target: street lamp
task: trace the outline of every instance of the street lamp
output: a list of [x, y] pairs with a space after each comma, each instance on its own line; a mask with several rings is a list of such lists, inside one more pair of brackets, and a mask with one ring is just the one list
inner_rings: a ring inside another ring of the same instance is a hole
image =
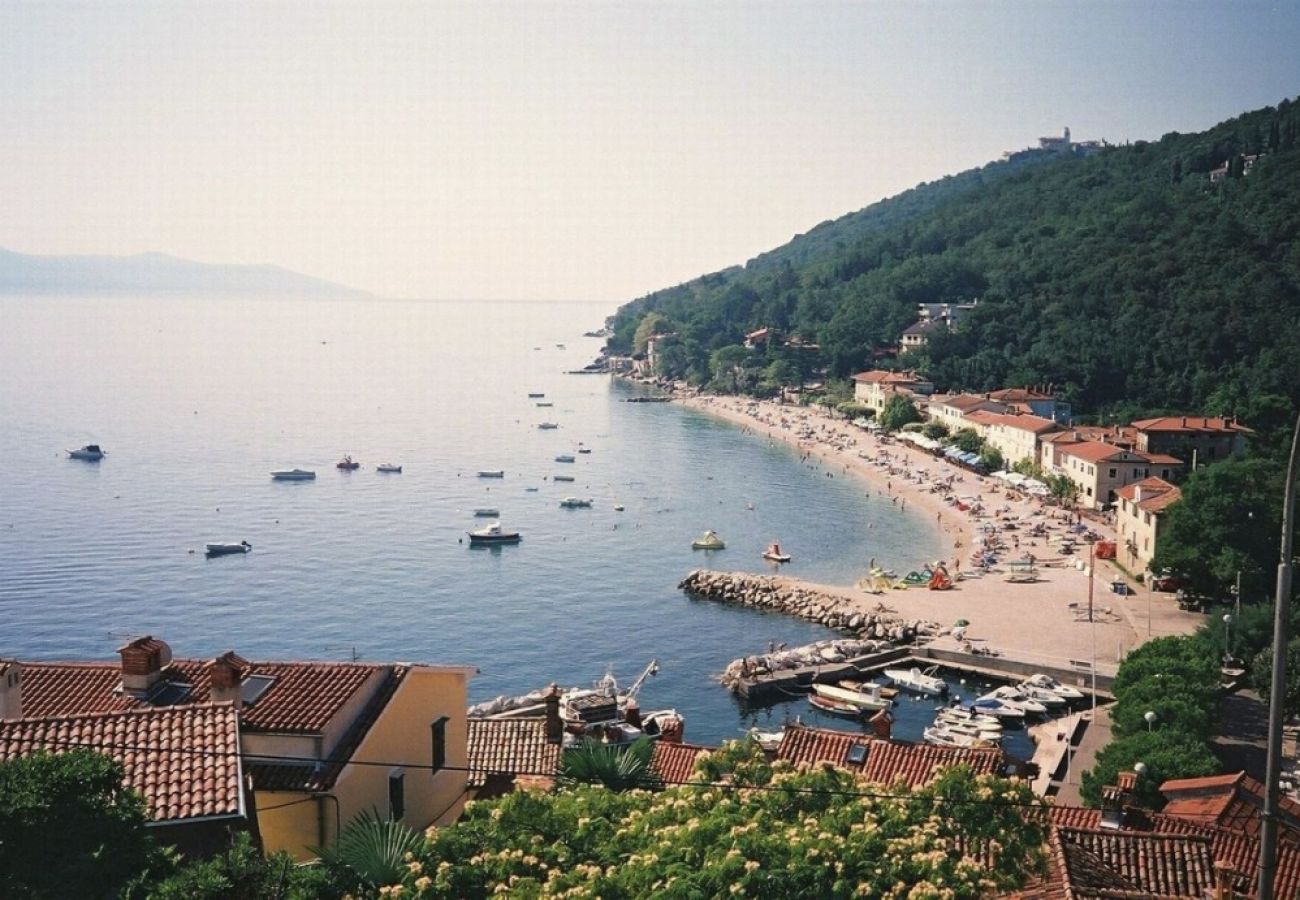
[[1157, 721], [1158, 717], [1154, 711], [1148, 710], [1143, 717], [1147, 724], [1149, 733], [1153, 730], [1153, 724]]
[[1147, 770], [1146, 764], [1138, 760], [1133, 766], [1134, 772], [1140, 777], [1146, 774]]
[[1232, 614], [1225, 614], [1221, 617], [1225, 627], [1225, 645], [1224, 664], [1227, 665], [1232, 656], [1231, 652], [1232, 648], [1231, 639], [1231, 626], [1233, 619]]

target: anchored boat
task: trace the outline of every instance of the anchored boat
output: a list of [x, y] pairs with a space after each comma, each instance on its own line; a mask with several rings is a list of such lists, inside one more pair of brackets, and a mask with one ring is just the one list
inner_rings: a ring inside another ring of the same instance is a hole
[[762, 558], [772, 562], [781, 563], [786, 563], [790, 561], [792, 557], [788, 554], [782, 552], [779, 543], [773, 542], [762, 554]]
[[88, 444], [79, 449], [66, 451], [71, 459], [75, 459], [89, 461], [100, 461], [106, 454], [98, 444]]
[[247, 541], [242, 541], [237, 543], [209, 543], [205, 544], [205, 552], [207, 556], [211, 557], [236, 554], [242, 554], [251, 551], [252, 547]]
[[725, 549], [725, 543], [713, 530], [708, 530], [699, 538], [693, 541], [691, 545], [692, 549], [697, 550], [706, 550], [713, 551]]
[[471, 545], [515, 544], [522, 540], [522, 535], [516, 531], [504, 531], [500, 522], [493, 522], [484, 528], [468, 532]]
[[948, 689], [947, 684], [932, 673], [937, 670], [933, 667], [923, 672], [916, 666], [909, 669], [893, 668], [884, 670], [884, 674], [892, 680], [898, 687], [912, 692], [930, 696], [940, 696], [947, 693]]
[[274, 480], [290, 481], [309, 480], [315, 479], [316, 475], [314, 471], [295, 468], [284, 470], [273, 470], [270, 474]]

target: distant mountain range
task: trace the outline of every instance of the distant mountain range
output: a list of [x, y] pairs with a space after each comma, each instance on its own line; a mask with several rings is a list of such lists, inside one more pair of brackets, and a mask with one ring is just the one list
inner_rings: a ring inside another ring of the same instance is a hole
[[209, 294], [314, 297], [368, 297], [366, 292], [270, 265], [234, 265], [202, 263], [158, 253], [146, 253], [123, 257], [103, 256], [56, 256], [28, 255], [0, 249], [0, 294], [98, 294], [143, 293]]

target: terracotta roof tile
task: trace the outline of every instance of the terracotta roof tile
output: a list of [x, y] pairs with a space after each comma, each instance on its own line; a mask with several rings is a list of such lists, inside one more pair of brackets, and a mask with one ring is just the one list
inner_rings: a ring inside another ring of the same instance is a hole
[[1137, 430], [1148, 431], [1213, 434], [1252, 434], [1254, 430], [1230, 420], [1219, 417], [1187, 416], [1167, 416], [1135, 421], [1131, 425]]
[[1202, 897], [1215, 886], [1216, 878], [1211, 842], [1207, 836], [1175, 835], [1105, 829], [1086, 830], [1055, 827], [1052, 834], [1052, 847], [1063, 874], [1068, 897], [1113, 897], [1112, 891], [1131, 892], [1136, 896], [1159, 897]]
[[[1249, 836], [1257, 835], [1260, 829], [1263, 800], [1263, 785], [1243, 772], [1233, 774], [1168, 781], [1161, 785], [1160, 791], [1168, 799], [1163, 811], [1165, 815], [1186, 819], [1205, 825], [1212, 825]], [[1279, 839], [1300, 844], [1300, 804], [1283, 795], [1279, 804]]]
[[75, 749], [74, 745], [100, 750], [123, 764], [126, 784], [144, 795], [152, 820], [165, 822], [197, 817], [242, 815], [239, 719], [231, 703], [176, 706], [74, 716], [30, 718], [0, 722], [0, 760], [24, 756], [40, 750], [61, 753]]
[[[370, 664], [317, 662], [250, 662], [246, 675], [263, 675], [275, 680], [255, 704], [242, 710], [242, 727], [250, 731], [297, 733], [318, 733], [369, 680], [388, 667]], [[150, 702], [120, 692], [121, 665], [107, 662], [73, 663], [24, 662], [23, 715], [39, 717], [154, 708]], [[177, 660], [163, 672], [163, 680], [170, 684], [191, 684], [194, 688], [181, 702], [200, 703], [209, 700], [211, 681], [207, 660]]]
[[991, 392], [990, 397], [996, 400], [1011, 402], [1023, 402], [1033, 400], [1055, 400], [1053, 396], [1035, 390], [1023, 388], [1009, 388]]
[[695, 774], [695, 764], [701, 754], [711, 752], [713, 748], [697, 745], [660, 740], [654, 744], [654, 753], [651, 764], [652, 769], [668, 786], [699, 780]]
[[1133, 456], [1139, 455], [1111, 444], [1095, 440], [1087, 440], [1070, 446], [1062, 451], [1063, 454], [1095, 463], [1107, 461], [1125, 454]]
[[864, 383], [907, 384], [924, 383], [922, 379], [913, 372], [897, 372], [885, 370], [873, 370], [867, 372], [859, 373], [852, 376], [855, 382]]
[[[926, 744], [877, 739], [866, 735], [804, 726], [791, 725], [786, 727], [775, 758], [795, 763], [825, 763], [861, 772], [867, 780], [882, 784], [891, 784], [901, 779], [911, 787], [918, 787], [928, 783], [939, 769], [962, 764], [968, 765], [978, 774], [997, 774], [1006, 760], [999, 749], [949, 748]], [[851, 764], [848, 759], [850, 751], [856, 744], [866, 748], [866, 759], [861, 765]]]
[[530, 775], [551, 775], [557, 770], [562, 750], [561, 745], [546, 740], [546, 717], [524, 717], [520, 718], [495, 719], [468, 718], [468, 747], [469, 787], [480, 787], [485, 784], [489, 775], [499, 773], [514, 773]]

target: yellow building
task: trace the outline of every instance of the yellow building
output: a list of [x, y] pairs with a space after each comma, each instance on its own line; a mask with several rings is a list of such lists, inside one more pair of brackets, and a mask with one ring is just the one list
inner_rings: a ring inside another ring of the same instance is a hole
[[1118, 490], [1116, 512], [1117, 560], [1128, 572], [1136, 574], [1148, 571], [1155, 551], [1161, 520], [1167, 508], [1182, 497], [1178, 487], [1158, 477], [1150, 477]]
[[304, 861], [336, 839], [339, 829], [360, 813], [371, 810], [419, 828], [456, 819], [466, 796], [466, 716], [468, 679], [476, 672], [472, 667], [320, 662], [250, 662], [230, 652], [209, 660], [173, 660], [167, 643], [146, 636], [119, 648], [121, 663], [24, 663], [23, 694], [9, 705], [18, 718], [61, 716], [213, 703], [231, 705], [238, 710], [240, 762], [252, 785], [254, 814], [266, 851], [284, 850]]

